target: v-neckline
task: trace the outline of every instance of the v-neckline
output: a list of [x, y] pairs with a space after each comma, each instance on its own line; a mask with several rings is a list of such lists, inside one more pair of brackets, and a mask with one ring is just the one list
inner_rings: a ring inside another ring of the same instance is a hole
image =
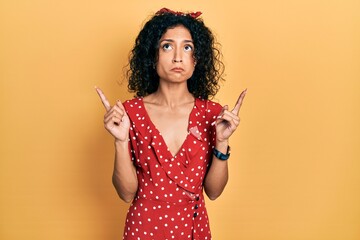
[[156, 131], [158, 136], [159, 136], [160, 140], [164, 145], [166, 148], [166, 149], [172, 158], [176, 158], [179, 153], [184, 146], [190, 134], [190, 128], [191, 128], [193, 124], [191, 120], [194, 113], [195, 109], [196, 108], [198, 99], [196, 98], [195, 98], [192, 109], [191, 110], [188, 117], [187, 126], [187, 134], [185, 138], [179, 148], [175, 153], [172, 153], [169, 148], [168, 145], [163, 137], [163, 136], [159, 130], [151, 119], [145, 106], [143, 98], [140, 99], [140, 100], [142, 107], [144, 110], [144, 115], [148, 120], [148, 121], [152, 128]]

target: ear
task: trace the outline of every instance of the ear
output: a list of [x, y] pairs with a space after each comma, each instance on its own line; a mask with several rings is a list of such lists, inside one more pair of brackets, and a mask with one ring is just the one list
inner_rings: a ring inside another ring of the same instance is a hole
[[153, 65], [153, 69], [156, 69], [158, 63], [158, 59], [157, 56], [153, 62], [152, 67]]
[[195, 55], [191, 56], [193, 57], [194, 64], [194, 68], [195, 67], [197, 63], [197, 59], [196, 59]]

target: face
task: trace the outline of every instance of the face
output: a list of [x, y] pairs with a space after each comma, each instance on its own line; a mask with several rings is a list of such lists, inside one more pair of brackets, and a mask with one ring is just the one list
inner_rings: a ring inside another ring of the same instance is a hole
[[180, 83], [181, 82], [186, 82], [192, 75], [195, 67], [194, 52], [194, 46], [191, 35], [188, 29], [181, 25], [169, 29], [164, 33], [159, 42], [158, 61], [156, 65], [157, 72], [160, 78], [160, 82], [163, 81]]

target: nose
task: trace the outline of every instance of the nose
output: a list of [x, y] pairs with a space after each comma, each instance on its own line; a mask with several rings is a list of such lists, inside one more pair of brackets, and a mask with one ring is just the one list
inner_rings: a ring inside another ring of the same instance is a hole
[[174, 52], [174, 57], [172, 61], [174, 63], [182, 62], [183, 61], [182, 58], [182, 52], [180, 48], [181, 47], [176, 47], [175, 51]]

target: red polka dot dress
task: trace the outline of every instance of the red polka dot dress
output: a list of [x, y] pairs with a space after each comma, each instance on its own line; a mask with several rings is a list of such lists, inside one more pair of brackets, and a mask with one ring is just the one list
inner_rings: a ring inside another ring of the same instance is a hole
[[123, 240], [169, 240], [173, 239], [210, 240], [211, 236], [208, 217], [203, 194], [203, 181], [212, 157], [212, 151], [215, 141], [215, 127], [211, 125], [221, 111], [221, 106], [209, 100], [196, 99], [189, 117], [188, 128], [188, 134], [179, 151], [173, 157], [159, 131], [151, 121], [146, 111], [142, 98], [136, 98], [123, 103], [131, 122], [130, 131], [130, 142], [129, 146], [131, 157], [137, 169], [138, 185], [138, 191], [128, 211], [125, 226]]

